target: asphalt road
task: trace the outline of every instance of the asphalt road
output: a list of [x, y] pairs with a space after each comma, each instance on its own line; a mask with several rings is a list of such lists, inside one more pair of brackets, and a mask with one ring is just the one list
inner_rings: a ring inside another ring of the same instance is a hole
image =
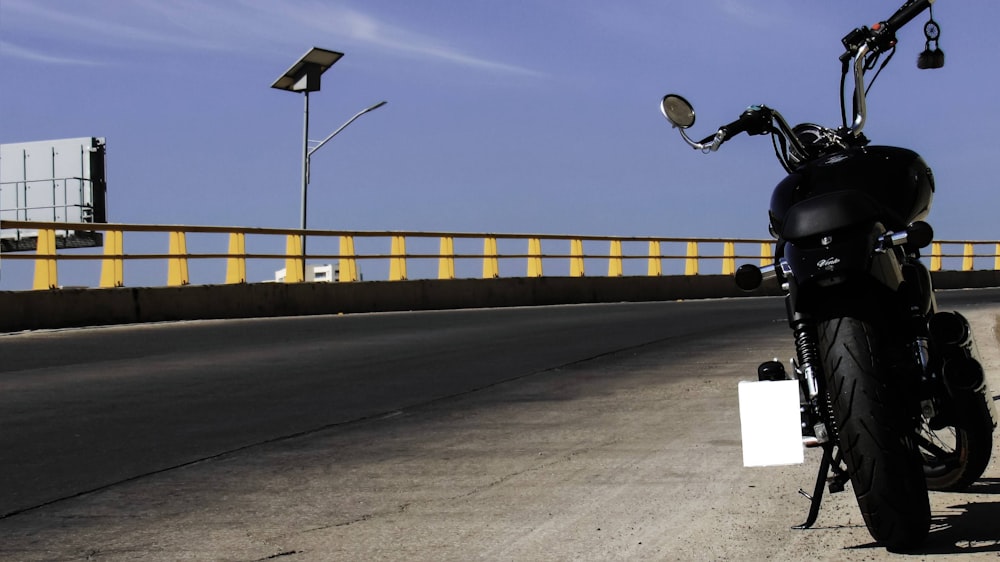
[[[803, 519], [809, 503], [794, 492], [812, 485], [819, 456], [811, 455], [801, 467], [742, 469], [736, 391], [738, 380], [752, 380], [759, 361], [793, 354], [780, 299], [743, 299], [718, 301], [608, 305], [183, 323], [0, 335], [0, 558], [18, 560], [133, 559], [288, 560], [811, 559], [871, 559], [889, 555], [872, 546], [850, 492], [829, 497], [813, 531], [788, 530]], [[924, 555], [1000, 557], [1000, 467], [995, 460], [973, 494], [933, 494], [935, 528]], [[1000, 361], [995, 334], [1000, 290], [946, 292], [940, 304], [965, 311], [973, 320], [997, 390]]]

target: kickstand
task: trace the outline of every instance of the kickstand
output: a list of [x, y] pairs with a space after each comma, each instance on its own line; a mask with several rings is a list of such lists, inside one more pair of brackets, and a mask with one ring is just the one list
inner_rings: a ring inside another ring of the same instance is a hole
[[800, 488], [799, 493], [812, 501], [806, 522], [793, 527], [793, 529], [808, 529], [814, 524], [818, 516], [826, 482], [828, 478], [828, 473], [832, 470], [834, 476], [830, 480], [831, 493], [843, 491], [845, 482], [849, 479], [848, 473], [841, 468], [841, 458], [835, 456], [833, 451], [835, 446], [833, 443], [825, 443], [823, 447], [823, 455], [813, 493], [811, 496]]

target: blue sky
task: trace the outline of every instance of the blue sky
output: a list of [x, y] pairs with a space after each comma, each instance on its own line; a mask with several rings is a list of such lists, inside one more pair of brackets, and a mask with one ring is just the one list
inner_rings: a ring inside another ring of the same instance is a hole
[[[323, 78], [323, 91], [311, 95], [311, 138], [322, 138], [358, 111], [382, 99], [389, 104], [359, 119], [314, 156], [309, 197], [310, 228], [672, 236], [764, 237], [770, 189], [784, 176], [766, 137], [740, 137], [708, 157], [685, 147], [657, 110], [662, 94], [678, 91], [696, 104], [699, 137], [736, 117], [749, 104], [764, 103], [781, 111], [791, 123], [808, 121], [837, 126], [840, 38], [854, 27], [889, 17], [898, 2], [776, 0], [754, 3], [732, 0], [532, 1], [442, 0], [288, 1], [246, 0], [1, 0], [0, 13], [0, 143], [92, 136], [107, 138], [109, 219], [113, 222], [295, 227], [299, 222], [302, 96], [269, 88], [271, 83], [312, 45], [346, 53]], [[935, 6], [947, 65], [937, 71], [917, 70], [914, 60], [923, 48], [922, 18], [901, 33], [898, 53], [871, 90], [866, 134], [876, 143], [906, 146], [920, 152], [934, 169], [939, 187], [930, 219], [940, 238], [997, 239], [1000, 190], [992, 164], [998, 157], [1000, 54], [1000, 3], [993, 0], [942, 0]]]

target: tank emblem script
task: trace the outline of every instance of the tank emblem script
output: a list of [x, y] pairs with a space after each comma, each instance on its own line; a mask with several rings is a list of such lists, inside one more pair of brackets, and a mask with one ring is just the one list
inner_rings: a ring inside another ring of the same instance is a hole
[[818, 261], [816, 265], [819, 268], [824, 268], [832, 271], [835, 265], [842, 261], [838, 258], [834, 257], [830, 257]]

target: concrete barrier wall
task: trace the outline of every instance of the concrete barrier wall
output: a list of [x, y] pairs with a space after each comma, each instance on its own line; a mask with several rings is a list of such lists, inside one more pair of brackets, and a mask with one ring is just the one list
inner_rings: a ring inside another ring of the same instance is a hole
[[[781, 293], [776, 289], [745, 293], [736, 287], [731, 275], [700, 275], [696, 276], [632, 277], [564, 277], [394, 281], [346, 283], [273, 283], [171, 287], [0, 292], [0, 332], [165, 321], [373, 312], [616, 302], [632, 302], [775, 295]], [[934, 272], [935, 286], [942, 289], [1000, 286], [1000, 271]]]

